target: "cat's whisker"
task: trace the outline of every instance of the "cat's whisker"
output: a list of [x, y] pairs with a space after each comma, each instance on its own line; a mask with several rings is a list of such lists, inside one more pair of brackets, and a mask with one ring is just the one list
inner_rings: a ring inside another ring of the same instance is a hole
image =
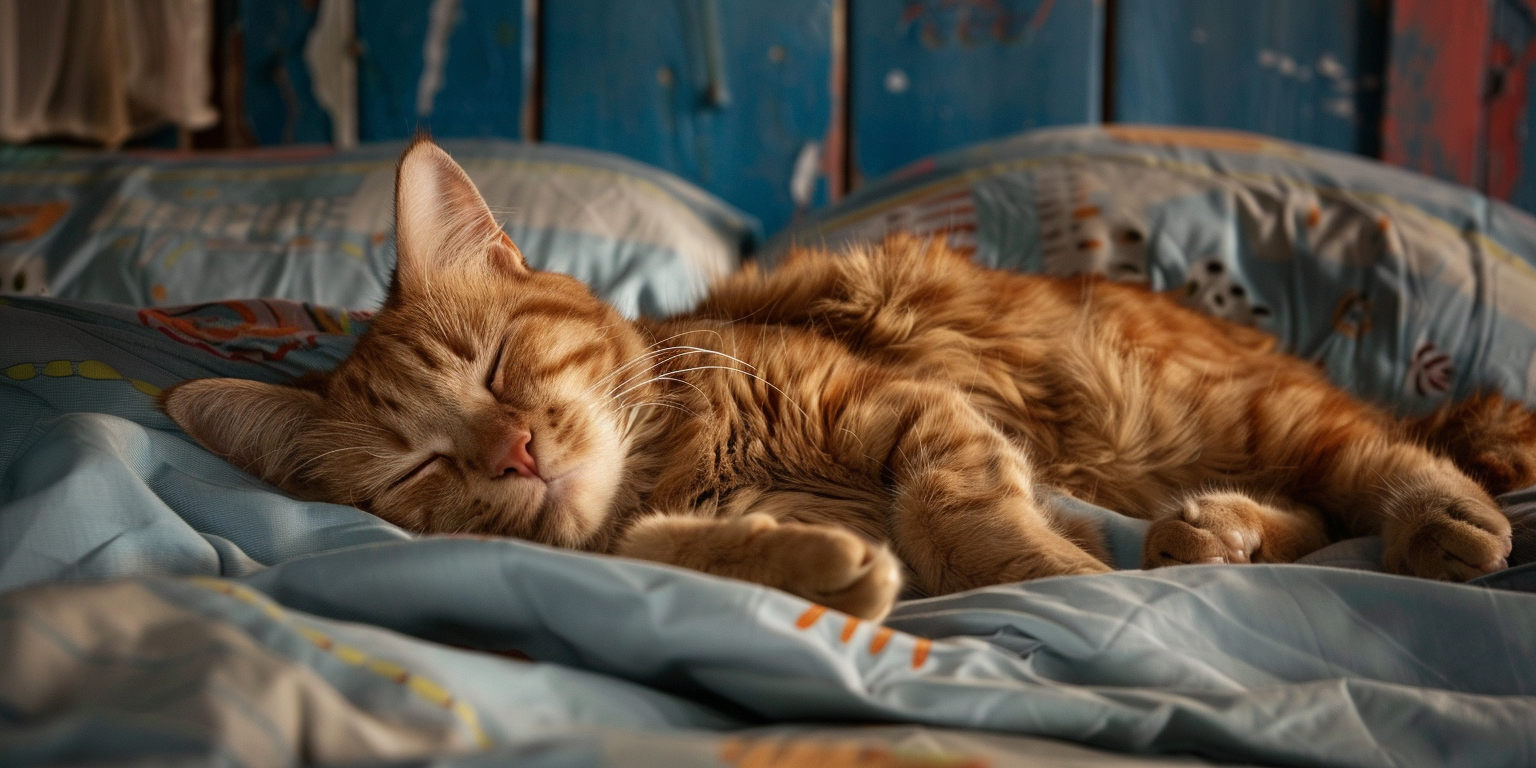
[[659, 380], [662, 377], [658, 375], [652, 377], [619, 392], [609, 394], [610, 399], [621, 402], [624, 395]]
[[[694, 352], [685, 352], [663, 360], [653, 360], [655, 358], [675, 351], [679, 348], [668, 347], [644, 354], [618, 367], [611, 373], [595, 382], [584, 391], [583, 395], [588, 394], [598, 386], [606, 383], [629, 367], [642, 362], [652, 361], [658, 364], [662, 364]], [[632, 375], [610, 388], [607, 394], [611, 395], [614, 390], [624, 386], [638, 377], [651, 373], [653, 369], [647, 368]]]
[[652, 349], [655, 345], [653, 344], [644, 352], [632, 358], [628, 361], [618, 366], [607, 376], [597, 382], [606, 381], [625, 369], [637, 363], [686, 348], [670, 346], [657, 349]]
[[646, 347], [648, 351], [636, 357], [615, 369], [613, 373], [603, 379], [604, 382], [629, 366], [639, 361], [680, 349], [690, 349], [697, 350], [701, 348], [684, 346], [671, 346], [655, 349], [659, 345], [664, 344], [679, 337], [700, 332], [706, 332], [722, 338], [718, 331], [711, 329], [695, 329], [677, 333], [654, 342]]
[[724, 342], [724, 336], [716, 330], [709, 328], [699, 328], [697, 329], [691, 329], [680, 332], [656, 342], [650, 346], [655, 346], [680, 337], [697, 333], [706, 333], [714, 335], [718, 339]]
[[[254, 465], [261, 464], [268, 457], [278, 452], [291, 450], [291, 446], [287, 445], [280, 445], [280, 446], [257, 456], [251, 463]], [[279, 429], [286, 433], [289, 427], [304, 420], [303, 416], [294, 416], [284, 421]]]
[[[372, 438], [376, 438], [379, 434], [378, 427], [357, 422], [343, 421], [335, 421], [332, 425], [341, 431], [349, 431], [356, 435]], [[258, 455], [251, 463], [255, 465], [261, 464], [269, 457], [276, 453], [293, 450], [291, 445], [281, 445], [276, 448]], [[303, 417], [296, 416], [285, 421], [281, 428], [285, 430], [292, 425], [303, 420]], [[350, 446], [352, 447], [336, 450], [365, 450], [368, 446]], [[382, 459], [387, 457], [370, 452], [370, 456]], [[301, 468], [310, 462], [306, 462], [298, 467]], [[284, 477], [291, 477], [293, 473], [291, 472]]]
[[621, 406], [625, 410], [638, 408], [655, 406], [666, 407], [686, 413], [699, 419], [699, 415], [693, 410], [675, 404], [656, 401], [648, 401], [644, 402]]
[[311, 464], [320, 459], [333, 454], [348, 451], [366, 451], [375, 459], [385, 460], [389, 458], [372, 452], [369, 446], [348, 446], [334, 449], [317, 454], [291, 468], [282, 478], [284, 485], [302, 470]]
[[675, 371], [671, 371], [666, 375], [673, 375], [702, 370], [722, 370], [735, 372], [760, 381], [783, 397], [787, 401], [796, 407], [804, 418], [810, 419], [809, 413], [795, 400], [783, 390], [765, 378], [755, 373], [730, 366], [696, 366]]
[[708, 395], [695, 385], [683, 379], [672, 378], [672, 374], [685, 372], [698, 369], [691, 368], [679, 371], [660, 374], [632, 386], [617, 394], [611, 396], [613, 400], [621, 402], [624, 395], [648, 385], [660, 381], [670, 381], [684, 384], [692, 388], [708, 400]]
[[682, 357], [699, 353], [690, 348], [676, 347], [669, 347], [651, 354], [658, 355], [683, 350], [672, 356], [664, 359], [652, 360], [653, 366], [634, 374], [610, 388], [606, 394], [611, 397], [615, 391], [623, 387], [638, 378], [654, 372], [656, 366], [664, 365]]
[[756, 366], [750, 364], [732, 355], [717, 350], [707, 349], [690, 346], [680, 345], [673, 347], [673, 349], [684, 349], [693, 350], [702, 353], [716, 354], [726, 358], [746, 367], [747, 369], [756, 370]]
[[[665, 348], [658, 351], [677, 350], [683, 350], [680, 354], [670, 357], [665, 360], [656, 361], [658, 365], [667, 363], [690, 354], [712, 354], [717, 355], [738, 363], [749, 369], [756, 370], [754, 366], [732, 355], [715, 350], [683, 345], [679, 345]], [[613, 393], [644, 373], [643, 372], [630, 377], [613, 387], [608, 394], [614, 397], [621, 397], [623, 393], [615, 396]], [[720, 367], [726, 370], [736, 370], [743, 373], [749, 372], [726, 367]], [[700, 370], [697, 368], [685, 369], [688, 370]], [[629, 391], [625, 389], [625, 394]]]
[[652, 381], [669, 381], [684, 384], [695, 390], [703, 397], [708, 398], [708, 396], [702, 389], [690, 382], [684, 379], [673, 378], [669, 375], [661, 375]]

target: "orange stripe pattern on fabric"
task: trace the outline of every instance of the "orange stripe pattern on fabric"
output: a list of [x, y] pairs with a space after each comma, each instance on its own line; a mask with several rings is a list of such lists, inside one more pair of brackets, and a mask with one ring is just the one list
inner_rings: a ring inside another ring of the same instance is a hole
[[877, 655], [882, 652], [895, 632], [890, 627], [881, 627], [872, 638], [869, 649], [870, 655]]
[[912, 660], [912, 668], [915, 669], [921, 668], [927, 660], [933, 642], [927, 638], [918, 638], [913, 651]]
[[841, 632], [841, 642], [845, 644], [849, 642], [853, 637], [857, 629], [861, 622], [860, 619], [853, 617], [848, 617]]
[[816, 623], [827, 610], [825, 606], [814, 604], [796, 620], [795, 625], [797, 629], [804, 630], [808, 629]]

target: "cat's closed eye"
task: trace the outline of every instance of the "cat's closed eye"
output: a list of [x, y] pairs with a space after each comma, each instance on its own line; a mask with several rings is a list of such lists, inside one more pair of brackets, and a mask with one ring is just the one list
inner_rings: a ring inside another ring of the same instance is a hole
[[484, 382], [485, 388], [495, 395], [502, 368], [501, 364], [505, 350], [505, 344], [497, 348], [496, 354], [489, 368]]
[[403, 485], [422, 474], [440, 460], [446, 460], [447, 457], [441, 454], [433, 454], [389, 486], [392, 489]]

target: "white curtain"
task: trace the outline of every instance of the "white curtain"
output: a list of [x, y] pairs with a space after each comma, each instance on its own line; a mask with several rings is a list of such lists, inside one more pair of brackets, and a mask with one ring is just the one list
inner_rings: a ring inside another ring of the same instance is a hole
[[218, 114], [209, 102], [212, 80], [209, 61], [213, 32], [213, 0], [0, 0], [0, 139], [16, 143], [49, 136], [65, 136], [115, 147], [142, 131], [170, 123], [193, 131], [217, 123]]

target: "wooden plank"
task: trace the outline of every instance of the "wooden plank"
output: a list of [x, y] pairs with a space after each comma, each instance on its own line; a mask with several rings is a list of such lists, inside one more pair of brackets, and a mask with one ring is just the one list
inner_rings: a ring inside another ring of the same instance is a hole
[[267, 2], [243, 2], [238, 5], [244, 44], [244, 89], [245, 113], [260, 144], [329, 142], [331, 138], [329, 117], [313, 96], [308, 71], [303, 60], [303, 48], [316, 16], [316, 3], [302, 0], [271, 0]]
[[1101, 103], [1102, 3], [1091, 0], [857, 0], [851, 5], [851, 86], [854, 179], [879, 175], [935, 152], [1036, 127], [1098, 121]]
[[1536, 114], [1530, 95], [1532, 78], [1536, 73], [1536, 13], [1531, 4], [1522, 0], [1495, 0], [1488, 55], [1488, 92], [1486, 123], [1486, 192], [1492, 196], [1509, 201], [1527, 210], [1536, 211], [1536, 169], [1530, 157], [1529, 122]]
[[1480, 184], [1480, 152], [1484, 112], [1482, 90], [1491, 16], [1490, 0], [1463, 0], [1454, 4], [1438, 0], [1396, 0], [1393, 8], [1382, 145], [1382, 160], [1470, 186]]
[[[362, 141], [409, 138], [418, 128], [427, 128], [437, 137], [523, 137], [522, 114], [527, 87], [525, 71], [525, 4], [495, 0], [370, 0], [357, 4], [357, 32], [360, 43], [359, 72], [359, 133]], [[429, 50], [435, 50], [437, 64], [429, 70], [425, 61]]]
[[[779, 0], [771, 4], [740, 0], [681, 0], [671, 3], [612, 2], [608, 0], [560, 0], [543, 6], [543, 140], [609, 150], [665, 168], [695, 182], [760, 218], [768, 232], [777, 230], [807, 206], [827, 199], [827, 175], [818, 172], [822, 142], [838, 139], [832, 117], [833, 0]], [[800, 200], [790, 193], [797, 163], [802, 167]]]
[[1115, 114], [1117, 121], [1221, 127], [1250, 130], [1316, 145], [1373, 155], [1378, 151], [1387, 3], [1374, 0], [1118, 0], [1116, 24]]

